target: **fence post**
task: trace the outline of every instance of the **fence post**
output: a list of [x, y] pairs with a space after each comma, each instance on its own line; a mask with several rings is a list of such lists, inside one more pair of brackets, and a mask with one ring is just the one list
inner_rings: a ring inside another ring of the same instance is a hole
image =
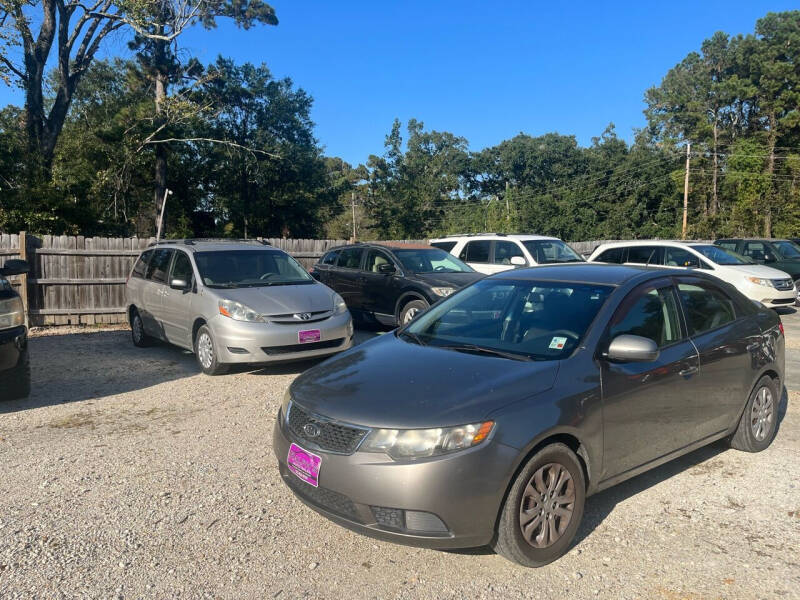
[[[29, 325], [29, 310], [28, 287], [28, 274], [22, 274], [20, 277], [20, 288], [19, 292], [23, 304], [24, 316], [24, 323], [27, 328]], [[19, 251], [21, 260], [27, 261], [27, 240], [26, 231], [19, 232]]]

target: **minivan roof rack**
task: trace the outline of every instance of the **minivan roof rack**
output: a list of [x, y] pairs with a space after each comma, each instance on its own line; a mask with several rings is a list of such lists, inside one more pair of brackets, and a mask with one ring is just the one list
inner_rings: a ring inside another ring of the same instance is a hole
[[185, 239], [178, 239], [162, 240], [151, 242], [148, 246], [154, 246], [160, 244], [174, 244], [195, 245], [195, 243], [250, 243], [268, 246], [272, 245], [265, 239], [250, 238], [246, 239], [242, 238], [187, 238]]

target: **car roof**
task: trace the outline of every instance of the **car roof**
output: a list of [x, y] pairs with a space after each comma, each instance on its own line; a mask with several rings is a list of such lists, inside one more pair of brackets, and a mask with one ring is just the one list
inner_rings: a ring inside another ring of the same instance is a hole
[[774, 238], [752, 237], [747, 237], [745, 238], [720, 238], [714, 241], [716, 242], [733, 241], [745, 241], [772, 242], [787, 241], [791, 241], [791, 238]]
[[651, 246], [659, 246], [657, 245], [676, 247], [681, 248], [699, 245], [710, 245], [710, 242], [690, 241], [658, 240], [631, 240], [633, 241], [610, 242], [599, 245], [593, 252], [600, 250], [622, 247]]
[[411, 243], [395, 242], [397, 243], [389, 242], [382, 243], [380, 242], [358, 242], [356, 243], [333, 247], [327, 250], [325, 253], [336, 250], [341, 250], [347, 248], [368, 248], [375, 247], [391, 251], [395, 250], [410, 249], [441, 250], [431, 245]]
[[547, 265], [504, 271], [488, 277], [488, 279], [506, 279], [552, 281], [575, 282], [609, 285], [620, 285], [634, 278], [649, 279], [648, 275], [653, 279], [671, 275], [684, 276], [688, 273], [683, 269], [672, 269], [660, 267], [653, 267], [582, 262]]
[[553, 241], [560, 241], [560, 237], [546, 236], [534, 234], [515, 234], [493, 233], [482, 233], [480, 234], [458, 234], [450, 235], [439, 238], [432, 239], [431, 242], [446, 241], [451, 241], [463, 239], [475, 240], [488, 239], [508, 239], [522, 241], [542, 240]]
[[280, 252], [284, 251], [260, 240], [207, 239], [182, 239], [178, 240], [165, 240], [153, 243], [147, 249], [160, 248], [175, 248], [179, 247], [192, 252], [225, 251], [271, 250]]

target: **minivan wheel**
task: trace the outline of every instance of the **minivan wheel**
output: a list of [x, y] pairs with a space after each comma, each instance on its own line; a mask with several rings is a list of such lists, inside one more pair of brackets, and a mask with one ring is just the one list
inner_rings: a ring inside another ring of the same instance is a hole
[[404, 325], [408, 323], [416, 317], [421, 312], [425, 310], [429, 307], [429, 304], [423, 300], [412, 300], [404, 305], [400, 313], [399, 324]]
[[497, 553], [514, 562], [527, 567], [539, 567], [547, 564], [563, 555], [568, 549], [577, 531], [583, 515], [585, 496], [585, 480], [583, 470], [575, 454], [565, 444], [558, 443], [547, 446], [537, 453], [526, 463], [512, 485], [502, 508], [493, 548]]
[[227, 365], [219, 363], [215, 344], [210, 329], [204, 325], [198, 329], [195, 339], [195, 354], [198, 363], [202, 371], [208, 375], [220, 375], [226, 373], [228, 369]]
[[736, 430], [730, 440], [731, 447], [745, 452], [759, 452], [767, 448], [773, 440], [777, 426], [778, 407], [780, 398], [775, 379], [765, 375], [758, 382], [751, 393]]
[[152, 338], [145, 333], [142, 318], [136, 309], [134, 309], [131, 318], [131, 323], [132, 340], [135, 346], [140, 347], [146, 347], [152, 345]]

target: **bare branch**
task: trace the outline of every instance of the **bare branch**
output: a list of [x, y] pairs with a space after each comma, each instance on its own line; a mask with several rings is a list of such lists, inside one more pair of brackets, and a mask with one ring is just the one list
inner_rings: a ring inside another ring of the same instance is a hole
[[14, 66], [14, 64], [5, 57], [0, 54], [0, 62], [6, 65], [6, 67], [24, 82], [28, 80], [27, 79], [24, 73]]
[[147, 145], [176, 142], [204, 142], [218, 144], [236, 148], [255, 154], [258, 154], [270, 157], [276, 159], [281, 159], [280, 155], [253, 148], [249, 147], [227, 140], [222, 140], [216, 139], [199, 137], [201, 138], [170, 138], [155, 140], [148, 140], [142, 143], [142, 146]]

